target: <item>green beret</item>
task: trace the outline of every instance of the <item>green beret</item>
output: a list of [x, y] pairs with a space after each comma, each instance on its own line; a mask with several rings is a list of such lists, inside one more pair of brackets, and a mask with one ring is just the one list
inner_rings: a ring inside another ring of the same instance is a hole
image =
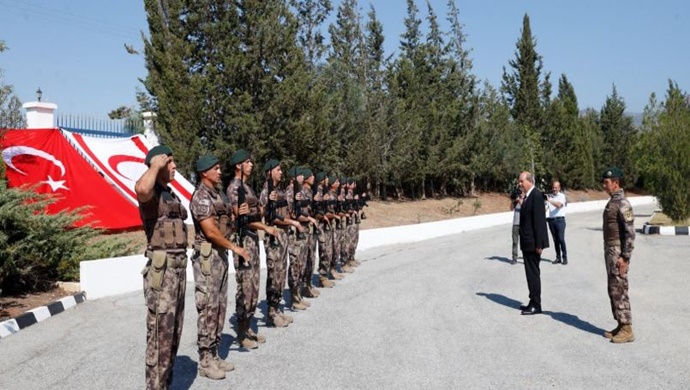
[[339, 180], [341, 184], [347, 184], [347, 178], [343, 176], [341, 176]]
[[616, 167], [610, 167], [605, 170], [602, 175], [602, 179], [610, 178], [621, 179], [623, 178], [623, 173], [621, 169]]
[[353, 178], [349, 178], [348, 180], [348, 184], [353, 184], [355, 183], [355, 179]]
[[295, 166], [288, 171], [289, 175], [293, 178], [295, 178], [301, 174], [301, 169], [299, 166]]
[[334, 175], [331, 175], [328, 177], [329, 179], [330, 184], [336, 183], [334, 182], [339, 179], [338, 178], [338, 177]]
[[219, 161], [215, 156], [211, 155], [204, 155], [206, 156], [202, 156], [197, 160], [196, 165], [196, 172], [204, 172], [219, 163]]
[[233, 154], [230, 161], [230, 164], [233, 165], [239, 164], [251, 158], [251, 154], [247, 151], [243, 149], [240, 149]]
[[280, 162], [276, 159], [270, 159], [265, 163], [264, 168], [264, 172], [267, 172], [273, 169], [279, 165], [280, 165]]
[[326, 173], [324, 172], [318, 172], [315, 176], [315, 180], [317, 183], [323, 181], [326, 177]]
[[172, 155], [172, 149], [169, 147], [165, 145], [158, 145], [149, 150], [149, 151], [146, 156], [145, 160], [145, 164], [150, 167], [150, 162], [152, 158], [158, 155], [168, 155], [168, 156]]
[[302, 168], [301, 173], [304, 177], [306, 179], [313, 175], [312, 171], [308, 168]]

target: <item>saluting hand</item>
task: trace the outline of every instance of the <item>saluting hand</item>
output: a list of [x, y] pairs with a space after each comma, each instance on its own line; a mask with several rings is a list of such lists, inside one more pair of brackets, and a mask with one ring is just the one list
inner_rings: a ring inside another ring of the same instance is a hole
[[171, 159], [171, 157], [167, 155], [163, 154], [161, 154], [153, 157], [150, 161], [150, 166], [153, 168], [159, 169], [163, 168], [168, 164]]

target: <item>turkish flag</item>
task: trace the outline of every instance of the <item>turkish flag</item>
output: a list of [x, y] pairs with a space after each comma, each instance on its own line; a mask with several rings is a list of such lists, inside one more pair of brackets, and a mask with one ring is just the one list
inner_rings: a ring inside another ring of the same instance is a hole
[[85, 206], [89, 207], [81, 213], [85, 217], [77, 222], [78, 227], [89, 223], [96, 227], [112, 230], [121, 230], [141, 227], [141, 222], [137, 208], [107, 182], [101, 174], [83, 158], [66, 140], [59, 129], [6, 130], [4, 131], [1, 142], [3, 159], [6, 165], [6, 175], [10, 187], [35, 186], [35, 192], [54, 195], [57, 200], [47, 208], [47, 212], [52, 214], [64, 210], [73, 210]]

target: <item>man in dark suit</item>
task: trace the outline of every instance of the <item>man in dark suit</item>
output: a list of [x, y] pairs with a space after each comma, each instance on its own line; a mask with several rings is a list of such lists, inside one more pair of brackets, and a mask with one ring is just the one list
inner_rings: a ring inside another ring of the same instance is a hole
[[520, 214], [520, 246], [522, 250], [530, 299], [528, 305], [520, 307], [522, 315], [538, 314], [542, 312], [541, 300], [540, 262], [543, 249], [548, 248], [549, 244], [546, 222], [544, 196], [534, 185], [534, 176], [529, 172], [522, 172], [518, 177], [519, 184], [525, 195]]

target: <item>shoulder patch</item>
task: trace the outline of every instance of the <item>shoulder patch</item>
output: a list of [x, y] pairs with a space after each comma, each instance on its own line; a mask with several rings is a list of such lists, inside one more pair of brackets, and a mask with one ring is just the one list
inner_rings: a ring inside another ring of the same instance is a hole
[[619, 209], [624, 218], [626, 222], [632, 222], [634, 219], [634, 214], [631, 205], [626, 201], [622, 202]]

